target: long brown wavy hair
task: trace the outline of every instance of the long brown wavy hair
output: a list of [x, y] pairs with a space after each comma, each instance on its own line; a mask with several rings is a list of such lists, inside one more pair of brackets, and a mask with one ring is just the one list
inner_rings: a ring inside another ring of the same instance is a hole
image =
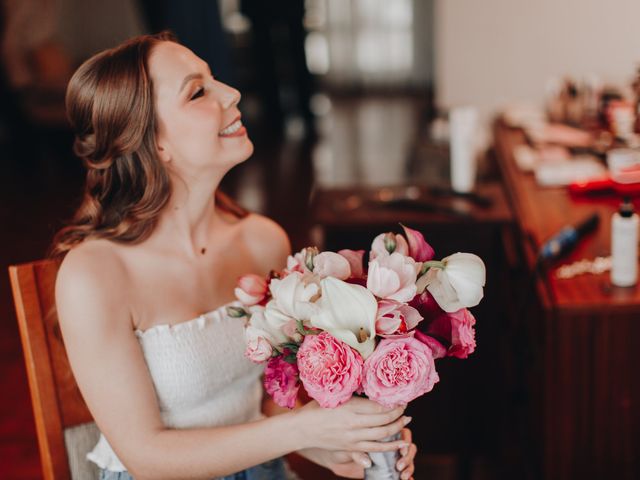
[[[136, 37], [114, 48], [96, 54], [79, 67], [69, 82], [66, 94], [66, 106], [68, 118], [75, 132], [74, 153], [81, 158], [87, 170], [83, 199], [72, 220], [55, 235], [51, 252], [53, 257], [61, 257], [72, 248], [87, 239], [102, 238], [123, 243], [139, 243], [150, 235], [157, 223], [159, 215], [169, 200], [172, 190], [168, 173], [157, 155], [156, 134], [156, 116], [153, 99], [153, 86], [148, 70], [148, 58], [154, 46], [161, 41], [177, 41], [170, 31]], [[217, 205], [239, 217], [244, 217], [248, 213], [218, 190], [215, 195]]]

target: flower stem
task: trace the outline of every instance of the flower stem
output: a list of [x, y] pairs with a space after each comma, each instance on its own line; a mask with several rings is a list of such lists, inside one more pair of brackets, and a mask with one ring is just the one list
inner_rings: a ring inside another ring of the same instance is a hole
[[438, 260], [429, 260], [431, 261], [427, 261], [423, 262], [421, 270], [420, 275], [422, 275], [427, 272], [430, 268], [437, 268], [444, 269], [445, 267], [445, 262]]

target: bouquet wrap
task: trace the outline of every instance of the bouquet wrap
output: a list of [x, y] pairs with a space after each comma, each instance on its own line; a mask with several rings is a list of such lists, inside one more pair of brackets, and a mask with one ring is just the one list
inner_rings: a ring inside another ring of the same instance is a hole
[[[396, 464], [399, 459], [399, 450], [392, 450], [394, 451], [380, 452], [370, 452], [369, 455], [372, 464], [371, 467], [365, 469], [365, 480], [400, 480], [400, 473], [396, 468]], [[402, 436], [398, 433], [382, 440], [382, 441], [387, 442], [399, 440]]]

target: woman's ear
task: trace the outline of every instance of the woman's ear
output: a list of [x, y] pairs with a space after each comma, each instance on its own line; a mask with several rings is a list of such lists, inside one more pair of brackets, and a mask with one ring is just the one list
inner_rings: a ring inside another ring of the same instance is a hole
[[171, 160], [171, 156], [170, 151], [166, 145], [162, 140], [158, 138], [156, 142], [156, 147], [159, 158], [164, 162], [165, 162], [169, 163]]

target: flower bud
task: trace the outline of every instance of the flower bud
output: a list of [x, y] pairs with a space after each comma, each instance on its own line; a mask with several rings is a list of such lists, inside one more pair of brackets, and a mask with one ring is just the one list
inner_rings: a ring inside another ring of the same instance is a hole
[[313, 272], [314, 268], [314, 260], [315, 256], [319, 253], [319, 251], [317, 247], [307, 247], [304, 251], [304, 260], [306, 268], [310, 271]]

